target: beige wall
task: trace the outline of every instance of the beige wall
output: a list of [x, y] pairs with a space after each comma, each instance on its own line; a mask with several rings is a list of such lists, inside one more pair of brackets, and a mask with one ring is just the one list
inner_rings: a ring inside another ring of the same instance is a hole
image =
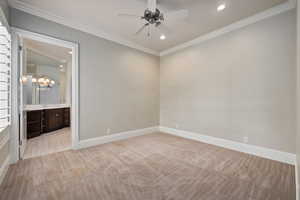
[[290, 11], [274, 17], [267, 19], [233, 32], [161, 58], [160, 85], [160, 122], [162, 126], [176, 128], [197, 133], [242, 142], [244, 137], [248, 137], [251, 144], [274, 149], [286, 152], [295, 153], [296, 149], [295, 144], [295, 108], [296, 72], [296, 11]]
[[[298, 0], [297, 11], [297, 141], [296, 145], [297, 147], [297, 155], [298, 173], [298, 183], [300, 183], [300, 143], [300, 1]], [[298, 184], [298, 188], [297, 188], [300, 195], [300, 190], [299, 185]], [[300, 196], [299, 195], [299, 199], [297, 200], [300, 200]]]
[[106, 135], [107, 128], [111, 128], [111, 134], [126, 131], [140, 129], [159, 125], [159, 58], [118, 44], [86, 33], [63, 26], [23, 12], [15, 9], [11, 9], [11, 25], [20, 28], [66, 40], [75, 42], [79, 44], [80, 67], [79, 71], [80, 99], [80, 125], [80, 139], [89, 139]]
[[[114, 133], [159, 125], [159, 118], [161, 125], [185, 130], [242, 142], [245, 137], [249, 137], [249, 143], [255, 145], [292, 153], [296, 153], [295, 136], [296, 123], [295, 119], [296, 61], [296, 12], [292, 11], [284, 13], [222, 36], [164, 57], [158, 58], [106, 40], [31, 15], [15, 9], [11, 9], [11, 22], [13, 26], [36, 32], [79, 43], [80, 47], [80, 126], [81, 140], [105, 135], [107, 127]], [[160, 117], [159, 114], [159, 97], [160, 95]], [[159, 76], [159, 63], [161, 67]]]

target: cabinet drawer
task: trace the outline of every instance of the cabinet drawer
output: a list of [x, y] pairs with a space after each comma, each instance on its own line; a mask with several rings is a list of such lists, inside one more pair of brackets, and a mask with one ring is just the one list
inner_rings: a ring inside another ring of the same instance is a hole
[[41, 111], [30, 111], [28, 112], [27, 113], [27, 121], [30, 122], [36, 122], [41, 120]]
[[41, 123], [37, 123], [35, 124], [28, 124], [27, 127], [27, 131], [30, 132], [41, 132]]
[[28, 139], [39, 136], [42, 132], [41, 127], [42, 111], [29, 111], [26, 113], [27, 117], [27, 137]]

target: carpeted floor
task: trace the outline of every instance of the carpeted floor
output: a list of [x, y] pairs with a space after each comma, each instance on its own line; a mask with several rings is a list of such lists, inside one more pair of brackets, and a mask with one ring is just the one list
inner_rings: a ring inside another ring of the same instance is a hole
[[11, 167], [0, 189], [0, 199], [7, 200], [53, 200], [159, 200], [295, 200], [295, 175], [293, 166], [253, 156], [194, 141], [184, 139], [165, 134], [156, 133], [77, 151], [68, 151], [52, 154], [46, 156], [24, 160]]

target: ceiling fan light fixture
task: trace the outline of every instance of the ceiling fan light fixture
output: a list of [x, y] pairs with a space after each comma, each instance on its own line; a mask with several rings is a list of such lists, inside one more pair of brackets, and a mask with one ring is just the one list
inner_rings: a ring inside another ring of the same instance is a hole
[[165, 40], [166, 38], [166, 37], [163, 33], [160, 37], [160, 40]]
[[[155, 28], [160, 29], [161, 32], [163, 28], [165, 33], [168, 33], [167, 28], [166, 30], [165, 22], [169, 21], [169, 19], [172, 19], [178, 21], [187, 17], [188, 15], [188, 10], [184, 9], [178, 10], [173, 11], [165, 14], [161, 12], [157, 6], [157, 1], [159, 0], [147, 0], [148, 4], [148, 6], [141, 17], [134, 14], [130, 14], [122, 13], [118, 14], [118, 16], [125, 17], [133, 17], [141, 20], [144, 22], [142, 26], [135, 34], [135, 35], [139, 35], [140, 33], [145, 32], [146, 27], [147, 29], [147, 35], [149, 38], [154, 27]], [[166, 36], [162, 34], [160, 37], [161, 40], [165, 40]]]
[[226, 8], [226, 4], [224, 3], [223, 3], [219, 5], [217, 9], [219, 12], [224, 10]]

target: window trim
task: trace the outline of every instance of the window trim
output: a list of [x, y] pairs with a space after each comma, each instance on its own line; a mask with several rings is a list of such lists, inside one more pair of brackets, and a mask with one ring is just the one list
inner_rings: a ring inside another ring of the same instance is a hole
[[[11, 38], [12, 36], [9, 27], [5, 24], [7, 24], [7, 21], [2, 19], [4, 18], [0, 16], [0, 28], [2, 27], [6, 29], [7, 32], [9, 37], [7, 39], [9, 44], [8, 49], [9, 47], [8, 54], [9, 52], [8, 59], [8, 64], [7, 68], [8, 72], [7, 76], [8, 80], [7, 85], [8, 89], [7, 90], [8, 95], [7, 102], [8, 100], [7, 104], [8, 104], [6, 108], [8, 113], [5, 118], [6, 119], [7, 117], [7, 124], [6, 124], [2, 127], [0, 127], [0, 133], [4, 131], [9, 127], [11, 126], [11, 118], [12, 114], [11, 110], [12, 100], [12, 62], [12, 42]], [[0, 118], [1, 119], [2, 115]]]

